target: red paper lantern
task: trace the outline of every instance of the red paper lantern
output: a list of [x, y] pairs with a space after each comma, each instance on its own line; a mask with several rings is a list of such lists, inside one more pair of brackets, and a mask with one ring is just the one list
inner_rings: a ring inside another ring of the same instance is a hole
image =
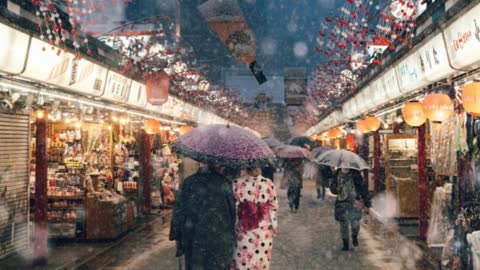
[[160, 132], [160, 126], [161, 126], [159, 122], [155, 120], [149, 119], [148, 119], [144, 121], [144, 129], [146, 133], [150, 135], [157, 134]]
[[162, 71], [151, 75], [146, 78], [146, 86], [147, 100], [149, 104], [156, 105], [162, 105], [168, 101], [170, 82], [169, 75]]
[[467, 85], [463, 88], [462, 95], [462, 100], [463, 106], [466, 112], [473, 116], [480, 116], [480, 82], [474, 82]]
[[367, 124], [365, 120], [366, 119], [360, 119], [362, 120], [358, 120], [356, 124], [357, 131], [361, 133], [368, 133], [369, 131]]
[[430, 94], [426, 96], [423, 102], [423, 108], [426, 116], [430, 121], [435, 122], [441, 122], [447, 119], [453, 111], [453, 103], [449, 96], [442, 94], [434, 93], [436, 94]]
[[402, 111], [402, 115], [404, 120], [407, 124], [411, 126], [416, 127], [420, 126], [425, 123], [426, 119], [425, 113], [424, 112], [423, 105], [419, 102], [410, 102], [405, 104]]
[[366, 132], [370, 132], [377, 131], [381, 126], [381, 121], [376, 116], [372, 116], [365, 119], [366, 127], [368, 131]]

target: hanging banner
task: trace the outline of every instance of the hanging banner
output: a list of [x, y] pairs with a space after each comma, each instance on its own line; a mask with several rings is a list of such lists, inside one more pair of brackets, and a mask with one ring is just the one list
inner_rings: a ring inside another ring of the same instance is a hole
[[381, 80], [383, 85], [383, 87], [385, 90], [386, 95], [389, 100], [392, 100], [400, 97], [402, 94], [400, 91], [397, 76], [396, 71], [393, 67], [381, 76]]
[[462, 15], [454, 22], [444, 30], [445, 39], [452, 66], [457, 69], [460, 69], [475, 66], [480, 64], [480, 56], [479, 52], [480, 48], [480, 3]]
[[424, 73], [422, 71], [421, 61], [419, 56], [418, 56], [417, 52], [413, 52], [403, 60], [397, 65], [394, 67], [397, 71], [399, 81], [400, 89], [401, 93], [409, 93], [427, 85], [429, 83], [425, 77]]
[[111, 70], [109, 70], [106, 83], [105, 90], [102, 96], [102, 98], [113, 101], [120, 102], [126, 102], [128, 98], [129, 91], [132, 80]]
[[108, 71], [107, 69], [87, 60], [76, 58], [73, 54], [65, 52], [61, 49], [50, 45], [38, 39], [32, 38], [29, 54], [25, 71], [20, 76], [57, 86], [78, 93], [94, 96], [101, 96], [106, 83], [106, 79]]
[[306, 69], [302, 68], [286, 68], [284, 72], [285, 88], [285, 103], [288, 105], [302, 105], [308, 95], [307, 90], [307, 86]]
[[151, 75], [147, 78], [146, 83], [147, 102], [153, 105], [158, 105], [156, 106], [162, 105], [168, 101], [169, 92], [170, 84], [170, 78], [165, 72], [161, 71], [161, 72]]
[[137, 81], [132, 81], [129, 93], [129, 97], [127, 102], [129, 105], [141, 108], [145, 108], [147, 104], [146, 93], [146, 85]]
[[443, 37], [441, 33], [439, 33], [419, 48], [416, 53], [419, 58], [421, 67], [421, 71], [424, 73], [424, 77], [430, 82], [435, 82], [444, 78], [445, 78], [454, 73], [454, 70], [450, 68], [448, 60], [448, 55], [444, 43]]
[[241, 62], [248, 64], [250, 69], [257, 80], [258, 84], [264, 84], [267, 80], [259, 64], [255, 61], [256, 57], [256, 42], [253, 33], [246, 23], [241, 9], [236, 0], [210, 0], [197, 7], [200, 12], [211, 28], [217, 35], [227, 48], [235, 59]]
[[27, 55], [28, 43], [30, 38], [28, 35], [3, 24], [0, 24], [0, 71], [8, 73], [16, 74], [22, 72]]

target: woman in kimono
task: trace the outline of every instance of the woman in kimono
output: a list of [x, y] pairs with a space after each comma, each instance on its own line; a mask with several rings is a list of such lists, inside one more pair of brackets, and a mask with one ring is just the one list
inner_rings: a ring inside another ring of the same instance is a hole
[[237, 213], [236, 232], [237, 237], [232, 266], [232, 270], [261, 269], [269, 269], [272, 253], [272, 241], [277, 231], [277, 224], [276, 215], [278, 208], [278, 204], [275, 190], [272, 180], [260, 176], [260, 168], [249, 168], [247, 176], [234, 181], [233, 186], [236, 204]]

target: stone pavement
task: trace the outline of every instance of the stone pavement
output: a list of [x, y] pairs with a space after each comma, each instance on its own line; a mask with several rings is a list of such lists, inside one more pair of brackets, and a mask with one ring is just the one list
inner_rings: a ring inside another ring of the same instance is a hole
[[[360, 247], [352, 251], [346, 252], [340, 251], [341, 245], [338, 226], [333, 217], [333, 210], [334, 198], [330, 196], [326, 201], [315, 201], [314, 196], [314, 183], [306, 181], [299, 213], [289, 213], [284, 190], [278, 190], [281, 208], [278, 215], [279, 225], [279, 235], [275, 238], [271, 270], [312, 269], [384, 269], [393, 270], [406, 269], [410, 270], [417, 269], [427, 270], [436, 268], [425, 262], [422, 257], [422, 251], [410, 242], [375, 226], [370, 216], [363, 221], [360, 237]], [[144, 230], [102, 255], [83, 265], [80, 269], [137, 269], [146, 270], [153, 269], [170, 270], [178, 269], [179, 261], [174, 257], [175, 251], [174, 243], [168, 240], [168, 220], [159, 220], [150, 225]], [[379, 233], [373, 233], [372, 229]]]
[[[285, 190], [277, 190], [280, 203], [280, 209], [278, 214], [279, 228], [279, 234], [274, 240], [274, 246], [271, 270], [358, 269], [385, 269], [392, 270], [409, 269], [420, 269], [424, 270], [435, 269], [434, 265], [424, 258], [422, 250], [398, 233], [394, 233], [395, 229], [388, 226], [384, 226], [374, 219], [372, 214], [366, 217], [362, 223], [362, 228], [360, 234], [360, 247], [348, 252], [340, 251], [341, 247], [338, 224], [334, 220], [333, 213], [334, 197], [329, 195], [326, 201], [316, 201], [314, 183], [306, 181], [298, 213], [290, 213], [287, 203]], [[55, 248], [56, 255], [51, 257], [49, 269], [72, 269], [91, 270], [95, 269], [148, 270], [170, 270], [179, 269], [179, 261], [174, 257], [176, 245], [168, 240], [170, 215], [153, 216], [151, 221], [145, 223], [137, 230], [113, 243], [73, 243], [67, 244], [61, 249]], [[0, 262], [0, 269], [29, 269], [28, 264], [15, 264], [14, 260]]]

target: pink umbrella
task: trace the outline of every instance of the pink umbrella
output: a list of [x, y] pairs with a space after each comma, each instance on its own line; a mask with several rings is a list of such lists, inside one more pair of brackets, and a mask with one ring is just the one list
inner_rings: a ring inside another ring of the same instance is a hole
[[173, 142], [172, 149], [178, 153], [189, 157], [201, 163], [212, 164], [220, 166], [234, 168], [261, 167], [273, 162], [274, 158], [274, 154], [267, 144], [254, 134], [242, 128], [216, 124], [218, 125], [208, 125], [195, 128], [189, 132], [181, 136]]
[[297, 146], [290, 145], [286, 145], [282, 147], [276, 152], [277, 157], [282, 158], [306, 158], [310, 157], [311, 153], [307, 149]]

